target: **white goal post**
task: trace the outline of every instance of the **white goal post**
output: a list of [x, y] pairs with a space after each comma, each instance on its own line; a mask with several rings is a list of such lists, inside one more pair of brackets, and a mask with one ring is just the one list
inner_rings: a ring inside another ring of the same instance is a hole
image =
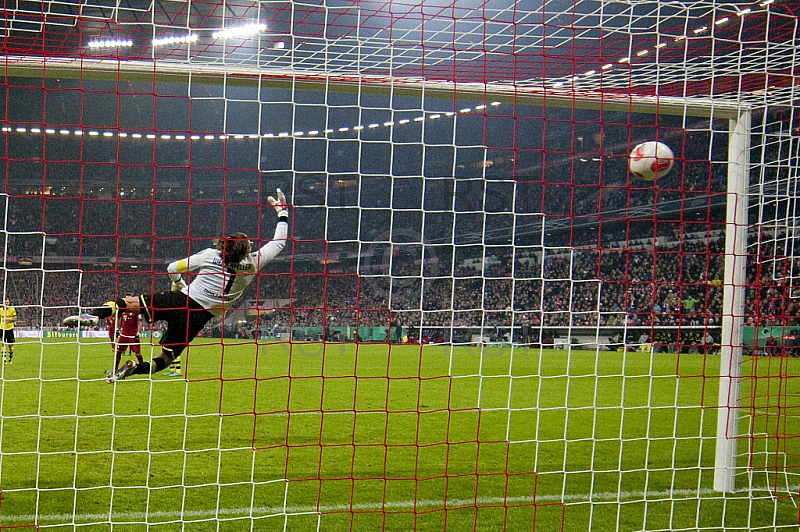
[[748, 226], [751, 117], [750, 111], [744, 108], [735, 118], [731, 118], [729, 124], [727, 199], [725, 241], [725, 262], [720, 372], [715, 463], [714, 490], [722, 492], [733, 492], [735, 488], [736, 462], [737, 457], [739, 404], [742, 355], [742, 328], [744, 321]]

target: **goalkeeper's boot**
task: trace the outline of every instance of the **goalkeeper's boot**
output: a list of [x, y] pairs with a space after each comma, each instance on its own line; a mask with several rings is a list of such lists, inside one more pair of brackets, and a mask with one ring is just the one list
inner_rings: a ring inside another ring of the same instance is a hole
[[124, 380], [128, 376], [132, 374], [136, 367], [136, 364], [131, 360], [127, 360], [119, 369], [115, 371], [109, 372], [106, 377], [108, 383], [113, 383], [117, 381]]
[[70, 316], [63, 320], [63, 324], [66, 326], [75, 326], [80, 325], [84, 327], [95, 326], [99, 323], [99, 317], [86, 313], [81, 313], [81, 314]]

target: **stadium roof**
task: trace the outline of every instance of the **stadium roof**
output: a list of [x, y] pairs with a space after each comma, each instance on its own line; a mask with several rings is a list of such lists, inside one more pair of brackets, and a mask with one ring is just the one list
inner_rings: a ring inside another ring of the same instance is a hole
[[[302, 3], [247, 0], [210, 1], [204, 0], [55, 0], [46, 2], [22, 1], [5, 4], [3, 52], [7, 68], [39, 64], [88, 68], [111, 64], [116, 68], [125, 63], [142, 71], [191, 73], [218, 72], [345, 80], [443, 83], [461, 86], [485, 85], [517, 92], [558, 91], [685, 98], [709, 97], [739, 104], [790, 104], [795, 97], [794, 61], [799, 24], [793, 3], [768, 0], [745, 2], [582, 1], [444, 0], [390, 1], [320, 0]], [[214, 32], [235, 29], [247, 24], [261, 24], [254, 38], [223, 38]], [[89, 47], [91, 40], [128, 41], [126, 47]], [[191, 37], [191, 42], [154, 46], [153, 39]]]

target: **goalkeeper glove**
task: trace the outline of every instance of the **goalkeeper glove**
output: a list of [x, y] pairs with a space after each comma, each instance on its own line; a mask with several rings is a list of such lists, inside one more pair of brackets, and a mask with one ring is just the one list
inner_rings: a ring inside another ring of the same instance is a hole
[[279, 218], [283, 217], [288, 219], [288, 206], [287, 201], [285, 195], [279, 187], [276, 192], [277, 198], [270, 196], [267, 199], [271, 206], [275, 209], [277, 213]]
[[183, 279], [179, 279], [179, 280], [171, 282], [171, 291], [176, 292], [182, 291], [187, 286], [184, 280]]

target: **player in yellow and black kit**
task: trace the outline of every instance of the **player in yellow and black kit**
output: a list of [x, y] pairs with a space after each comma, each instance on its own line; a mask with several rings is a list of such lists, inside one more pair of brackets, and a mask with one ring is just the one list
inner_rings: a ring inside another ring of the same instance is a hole
[[15, 308], [10, 304], [10, 300], [6, 297], [0, 317], [0, 323], [2, 327], [2, 348], [4, 364], [12, 364], [15, 339], [14, 332], [14, 327], [17, 320], [17, 313]]

